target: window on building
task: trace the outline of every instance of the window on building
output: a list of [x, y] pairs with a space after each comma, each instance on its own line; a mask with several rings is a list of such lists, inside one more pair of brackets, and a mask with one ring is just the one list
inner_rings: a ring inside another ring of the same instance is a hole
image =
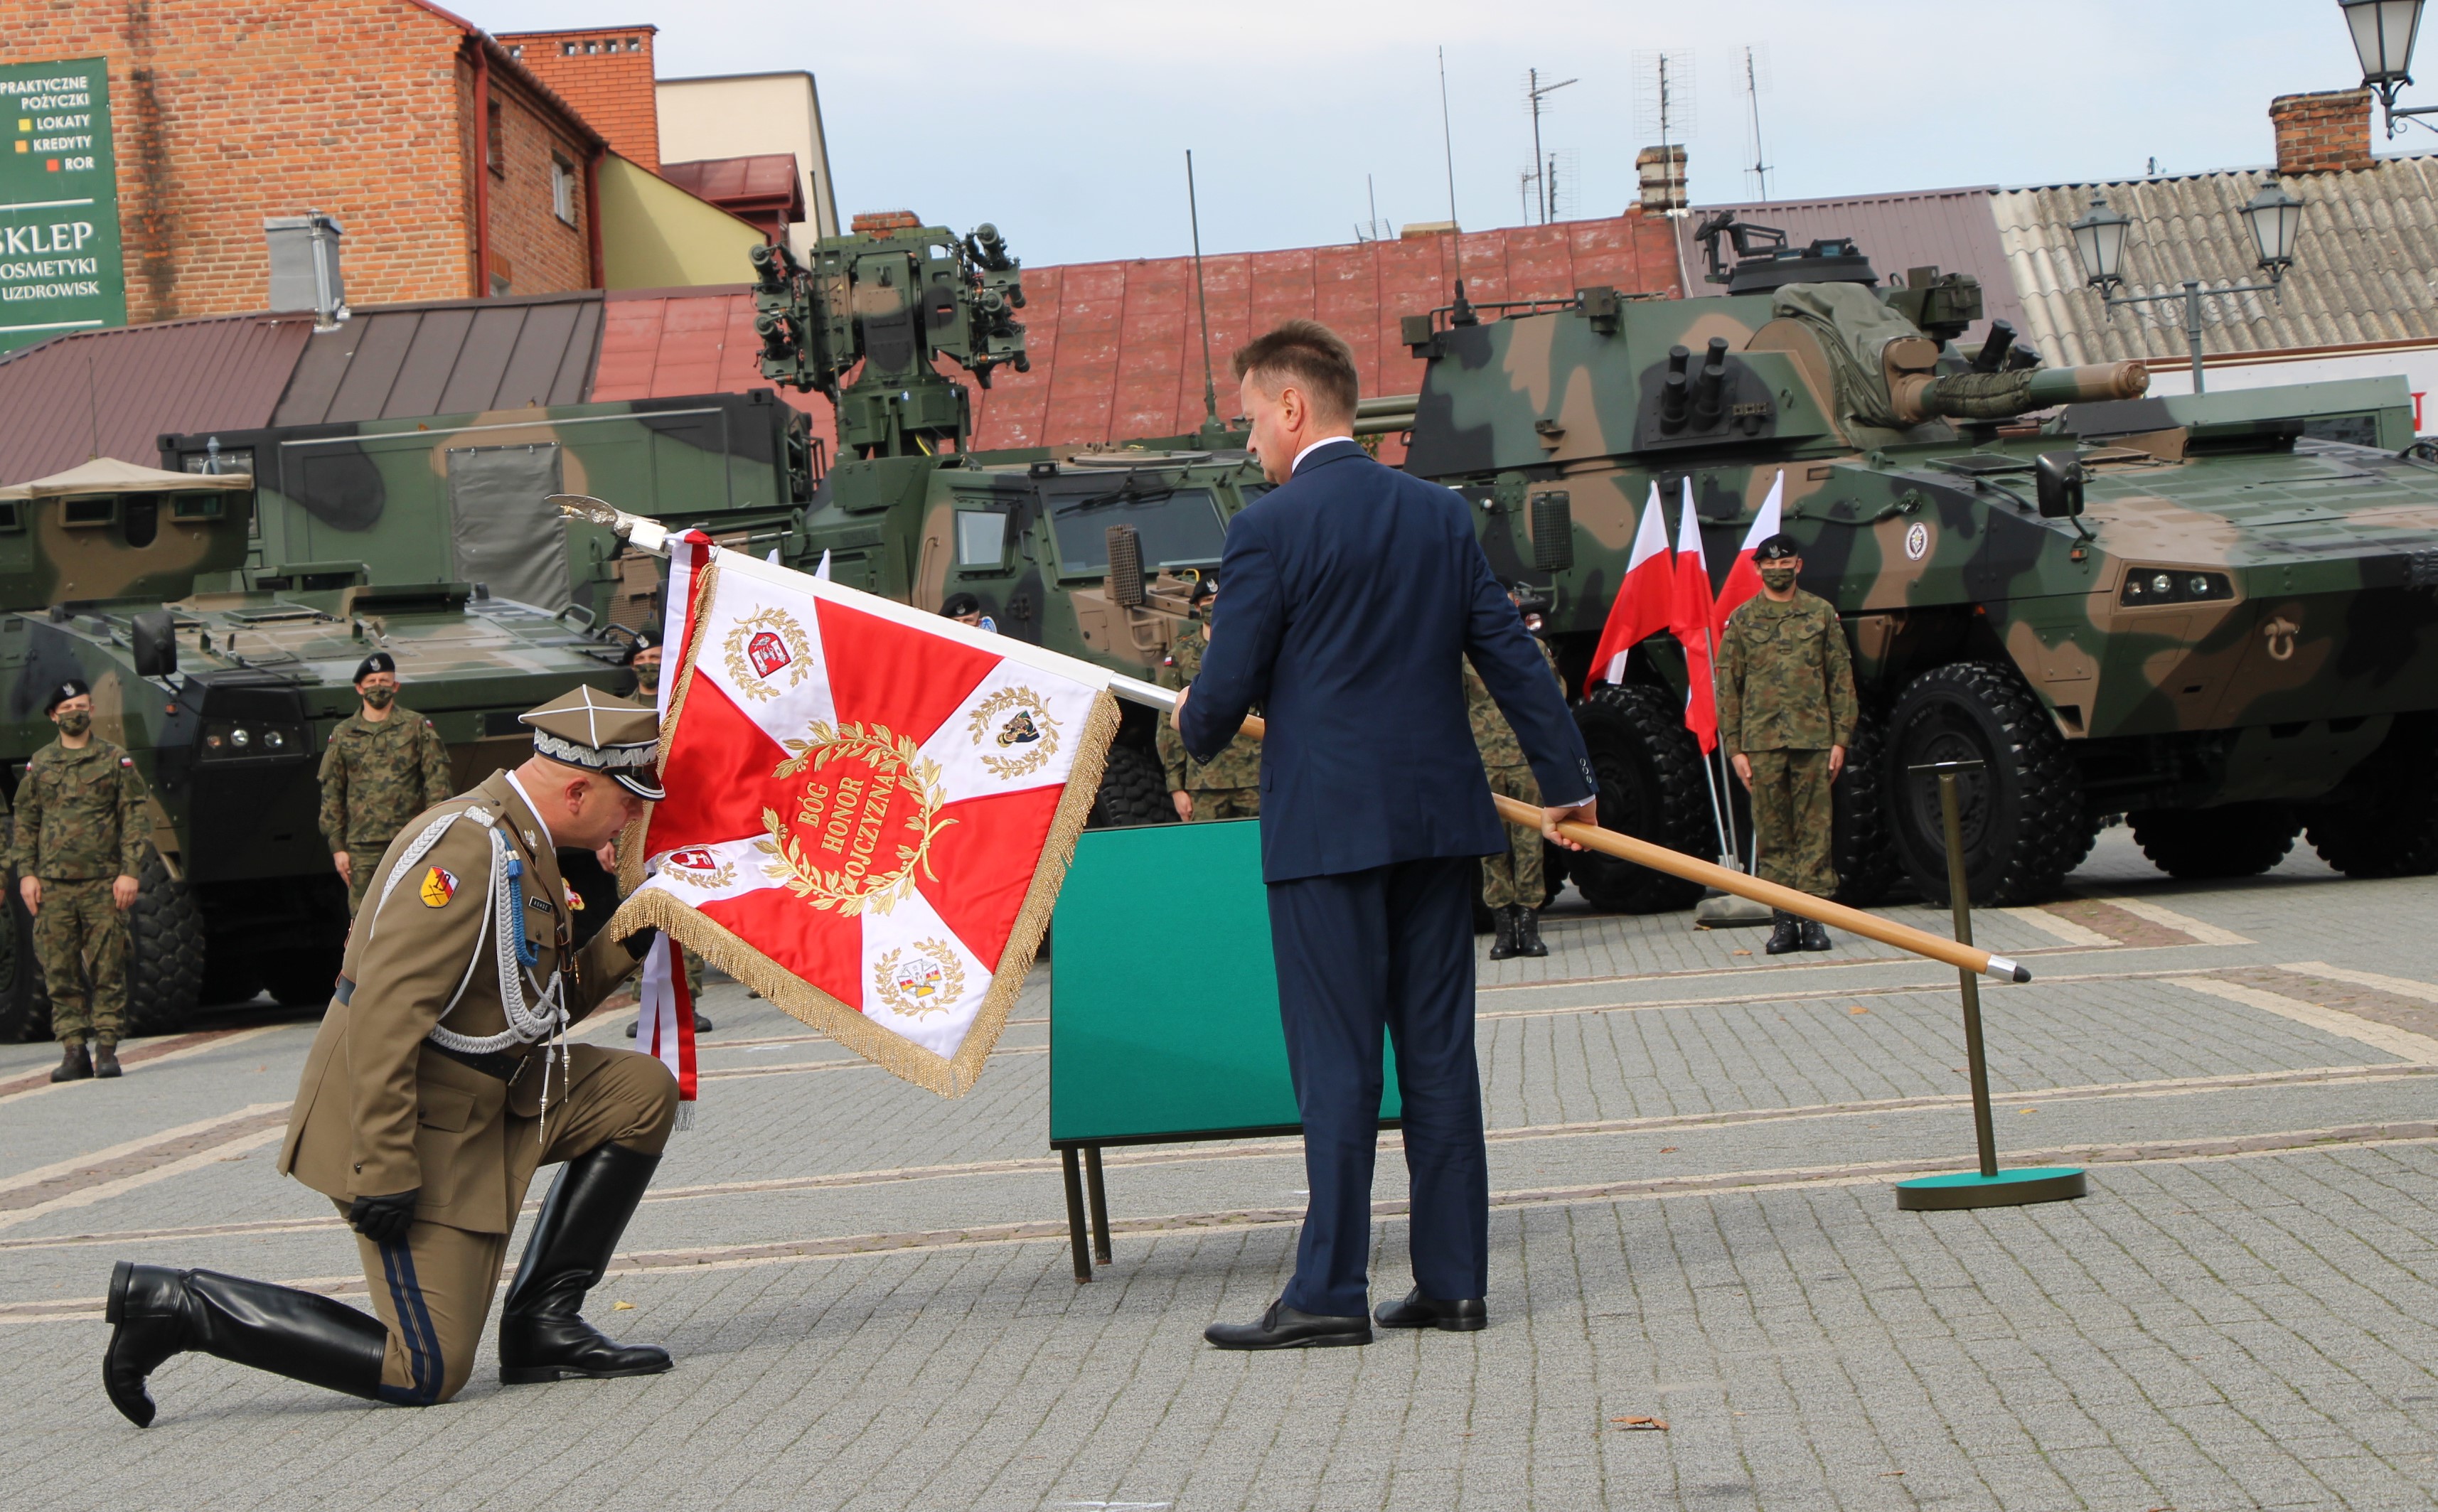
[[486, 130], [486, 164], [493, 174], [504, 178], [506, 174], [504, 113], [501, 101], [494, 100], [488, 103]]
[[575, 203], [574, 168], [566, 158], [555, 151], [551, 160], [551, 191], [554, 215], [572, 227], [576, 221]]

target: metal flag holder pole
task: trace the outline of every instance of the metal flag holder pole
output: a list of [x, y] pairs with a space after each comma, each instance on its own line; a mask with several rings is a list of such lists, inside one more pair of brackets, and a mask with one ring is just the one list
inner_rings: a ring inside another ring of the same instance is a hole
[[[1975, 975], [1960, 971], [1960, 994], [1979, 1164], [1976, 1171], [1921, 1177], [1896, 1184], [1897, 1204], [1900, 1210], [1924, 1211], [2026, 1204], [2082, 1197], [2087, 1193], [2086, 1172], [2079, 1168], [2049, 1167], [2001, 1170], [1997, 1161], [1983, 1027]], [[1970, 906], [1963, 850], [1959, 787], [1961, 773], [1983, 771], [1985, 763], [1970, 759], [1915, 765], [1908, 770], [1916, 782], [1934, 776], [1937, 780], [1955, 941], [1971, 945]]]
[[[1721, 741], [1713, 750], [1703, 755], [1705, 779], [1711, 789], [1713, 804], [1721, 816], [1722, 852], [1719, 865], [1737, 873], [1747, 873], [1732, 816], [1733, 772], [1729, 754]], [[1776, 910], [1748, 898], [1725, 891], [1716, 891], [1698, 902], [1694, 912], [1696, 928], [1724, 928], [1764, 926], [1775, 923]], [[1704, 633], [1715, 679], [1717, 657], [1715, 633], [1706, 626]], [[1758, 847], [1756, 829], [1752, 873], [1757, 875]]]

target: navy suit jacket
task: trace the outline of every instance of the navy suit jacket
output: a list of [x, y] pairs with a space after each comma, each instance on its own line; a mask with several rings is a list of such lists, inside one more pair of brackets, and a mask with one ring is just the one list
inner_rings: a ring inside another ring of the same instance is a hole
[[1507, 848], [1469, 724], [1459, 658], [1469, 658], [1515, 731], [1548, 803], [1586, 800], [1598, 788], [1584, 745], [1545, 661], [1480, 549], [1466, 502], [1454, 491], [1382, 466], [1348, 440], [1312, 450], [1291, 478], [1233, 518], [1227, 532], [1211, 640], [1181, 720], [1185, 747], [1199, 761], [1215, 757], [1257, 702], [1268, 720], [1261, 764], [1263, 866], [1267, 882], [1345, 873], [1420, 858], [1488, 854]]

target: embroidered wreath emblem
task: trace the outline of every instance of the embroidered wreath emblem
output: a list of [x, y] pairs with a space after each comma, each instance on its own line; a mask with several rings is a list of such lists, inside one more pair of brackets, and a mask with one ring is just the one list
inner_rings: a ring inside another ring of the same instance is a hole
[[975, 707], [968, 718], [969, 741], [979, 749], [980, 762], [994, 775], [1005, 781], [1023, 777], [1047, 765], [1060, 747], [1060, 724], [1050, 714], [1045, 701], [1029, 687], [1004, 687]]
[[916, 870], [932, 878], [927, 856], [937, 832], [956, 820], [938, 818], [945, 795], [940, 768], [911, 738], [894, 735], [885, 726], [812, 722], [806, 738], [780, 742], [792, 754], [773, 768], [773, 780], [807, 777], [792, 816], [766, 806], [760, 813], [767, 835], [754, 848], [770, 858], [763, 871], [814, 907], [854, 918], [867, 912], [888, 913], [914, 888]]
[[698, 847], [672, 853], [663, 859], [661, 870], [674, 879], [705, 890], [716, 890], [728, 888], [735, 879], [734, 864], [717, 860], [708, 849]]
[[940, 940], [923, 940], [908, 947], [889, 951], [874, 963], [874, 986], [880, 1000], [898, 1014], [917, 1017], [948, 1011], [961, 1000], [964, 991], [964, 974], [955, 952]]
[[736, 622], [724, 640], [725, 664], [733, 683], [749, 697], [762, 701], [775, 697], [781, 690], [777, 678], [784, 672], [788, 689], [800, 685], [810, 672], [810, 642], [800, 624], [778, 608], [765, 608]]

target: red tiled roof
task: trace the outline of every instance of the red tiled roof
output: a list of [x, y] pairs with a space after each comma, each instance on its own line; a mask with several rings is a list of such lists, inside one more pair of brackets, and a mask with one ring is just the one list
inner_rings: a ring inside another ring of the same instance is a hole
[[[991, 390], [974, 386], [977, 448], [1065, 447], [1192, 431], [1203, 420], [1203, 368], [1192, 259], [1182, 257], [1026, 269], [1029, 374], [997, 369]], [[1432, 237], [1205, 258], [1212, 354], [1223, 418], [1237, 413], [1227, 363], [1235, 348], [1289, 317], [1316, 318], [1345, 336], [1355, 349], [1367, 396], [1414, 393], [1422, 370], [1399, 341], [1399, 318], [1448, 303], [1457, 268], [1451, 237]], [[603, 400], [769, 387], [758, 372], [750, 285], [610, 293], [592, 397]], [[1476, 233], [1461, 237], [1468, 296], [1477, 302], [1568, 294], [1582, 286], [1608, 284], [1625, 292], [1681, 292], [1671, 222], [1635, 213], [1611, 220]], [[815, 416], [817, 434], [832, 438], [830, 407], [820, 396], [780, 390], [786, 402]]]
[[311, 332], [311, 315], [254, 314], [114, 328], [60, 337], [9, 355], [0, 368], [0, 484], [49, 476], [98, 454], [146, 466], [158, 465], [157, 436], [267, 426]]

